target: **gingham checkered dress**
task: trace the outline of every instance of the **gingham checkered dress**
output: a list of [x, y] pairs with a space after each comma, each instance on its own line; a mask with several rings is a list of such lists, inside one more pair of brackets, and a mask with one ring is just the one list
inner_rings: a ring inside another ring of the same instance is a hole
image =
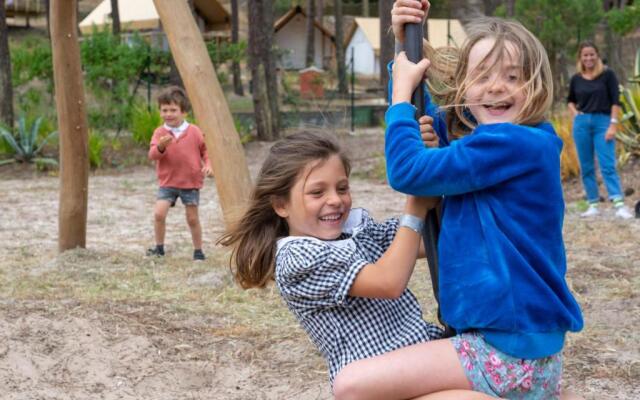
[[358, 273], [363, 267], [378, 260], [391, 243], [398, 228], [398, 220], [393, 218], [377, 224], [364, 209], [353, 209], [338, 241], [324, 241], [310, 237], [287, 237], [279, 240], [276, 261], [276, 283], [284, 300], [325, 358], [328, 364], [331, 383], [342, 368], [353, 361], [382, 354], [405, 346], [441, 337], [442, 332], [440, 328], [423, 320], [420, 306], [413, 294], [407, 288], [399, 299], [372, 299], [348, 296], [348, 292]]

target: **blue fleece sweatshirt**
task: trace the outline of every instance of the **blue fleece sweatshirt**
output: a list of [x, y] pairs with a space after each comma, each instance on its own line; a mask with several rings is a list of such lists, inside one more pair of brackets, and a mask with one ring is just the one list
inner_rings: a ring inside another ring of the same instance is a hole
[[[430, 116], [433, 120], [432, 126], [433, 126], [435, 132], [439, 139], [439, 147], [449, 146], [449, 141], [447, 133], [447, 128], [445, 118], [446, 117], [445, 112], [440, 109], [432, 100], [430, 93], [425, 83], [421, 83], [423, 89], [425, 110], [424, 115]], [[391, 99], [393, 91], [393, 80], [392, 76], [393, 60], [387, 64], [387, 70], [389, 75], [388, 86], [388, 104], [392, 103]]]
[[425, 148], [421, 140], [413, 106], [406, 102], [390, 106], [386, 114], [387, 128], [385, 142], [388, 180], [394, 189], [408, 194], [426, 196], [445, 195], [439, 241], [439, 282], [441, 313], [445, 322], [459, 331], [477, 330], [496, 348], [515, 357], [531, 359], [549, 356], [562, 350], [566, 331], [579, 331], [583, 325], [581, 312], [565, 281], [566, 263], [562, 232], [564, 205], [560, 176], [560, 155], [562, 144], [549, 122], [533, 127], [505, 123], [480, 125], [469, 135], [441, 148]]

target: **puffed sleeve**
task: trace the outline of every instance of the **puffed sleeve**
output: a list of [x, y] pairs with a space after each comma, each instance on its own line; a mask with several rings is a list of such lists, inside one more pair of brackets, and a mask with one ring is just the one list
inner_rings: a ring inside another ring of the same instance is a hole
[[391, 244], [397, 232], [399, 222], [398, 218], [391, 218], [378, 223], [365, 212], [364, 216], [366, 229], [369, 237], [382, 247], [383, 251], [386, 251]]
[[369, 262], [355, 255], [355, 247], [337, 247], [318, 240], [304, 238], [292, 241], [286, 244], [280, 250], [276, 258], [276, 283], [284, 300], [292, 307], [302, 314], [323, 308], [339, 305], [343, 305], [349, 301], [348, 293], [358, 273]]

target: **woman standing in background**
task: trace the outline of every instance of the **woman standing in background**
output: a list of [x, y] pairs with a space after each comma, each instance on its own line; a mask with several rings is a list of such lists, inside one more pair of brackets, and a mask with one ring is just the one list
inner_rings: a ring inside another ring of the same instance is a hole
[[600, 213], [598, 208], [599, 198], [598, 186], [595, 173], [594, 160], [596, 155], [609, 198], [613, 202], [616, 217], [627, 219], [632, 218], [632, 214], [625, 205], [619, 177], [616, 170], [615, 137], [618, 128], [620, 109], [618, 81], [613, 71], [604, 66], [596, 46], [590, 42], [581, 42], [577, 55], [576, 74], [571, 78], [568, 99], [568, 107], [574, 117], [573, 128], [573, 135], [580, 162], [582, 182], [586, 192], [589, 207], [582, 217], [594, 217]]

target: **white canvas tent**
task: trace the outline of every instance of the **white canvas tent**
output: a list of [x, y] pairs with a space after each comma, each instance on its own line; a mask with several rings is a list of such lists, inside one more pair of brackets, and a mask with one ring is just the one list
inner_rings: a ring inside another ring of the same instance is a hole
[[[154, 5], [153, 0], [118, 0], [119, 13], [122, 31], [126, 32], [160, 30], [160, 19]], [[195, 0], [194, 5], [198, 18], [198, 22], [202, 32], [221, 31], [228, 31], [230, 26], [230, 14], [217, 0]], [[106, 25], [111, 25], [111, 0], [103, 0], [89, 15], [80, 22], [79, 27], [83, 34], [90, 34], [94, 26], [101, 30]]]
[[[274, 42], [278, 48], [285, 51], [281, 58], [282, 68], [298, 70], [306, 67], [306, 29], [307, 17], [305, 12], [299, 5], [292, 8], [274, 23]], [[315, 29], [314, 36], [314, 65], [319, 68], [329, 69], [333, 63], [335, 56], [335, 37], [330, 31], [315, 19], [314, 24]]]
[[[355, 18], [352, 28], [346, 37], [346, 62], [348, 66], [351, 60], [351, 55], [354, 54], [354, 72], [358, 74], [374, 76], [379, 75], [380, 71], [380, 62], [379, 58], [380, 50], [380, 23], [378, 18]], [[453, 19], [429, 19], [427, 24], [429, 40], [434, 47], [453, 46], [460, 47], [467, 36], [459, 20]]]
[[380, 23], [378, 18], [355, 18], [351, 31], [347, 36], [346, 55], [346, 62], [348, 67], [353, 54], [353, 66], [355, 74], [368, 75], [379, 75], [380, 68], [379, 64], [380, 44]]

